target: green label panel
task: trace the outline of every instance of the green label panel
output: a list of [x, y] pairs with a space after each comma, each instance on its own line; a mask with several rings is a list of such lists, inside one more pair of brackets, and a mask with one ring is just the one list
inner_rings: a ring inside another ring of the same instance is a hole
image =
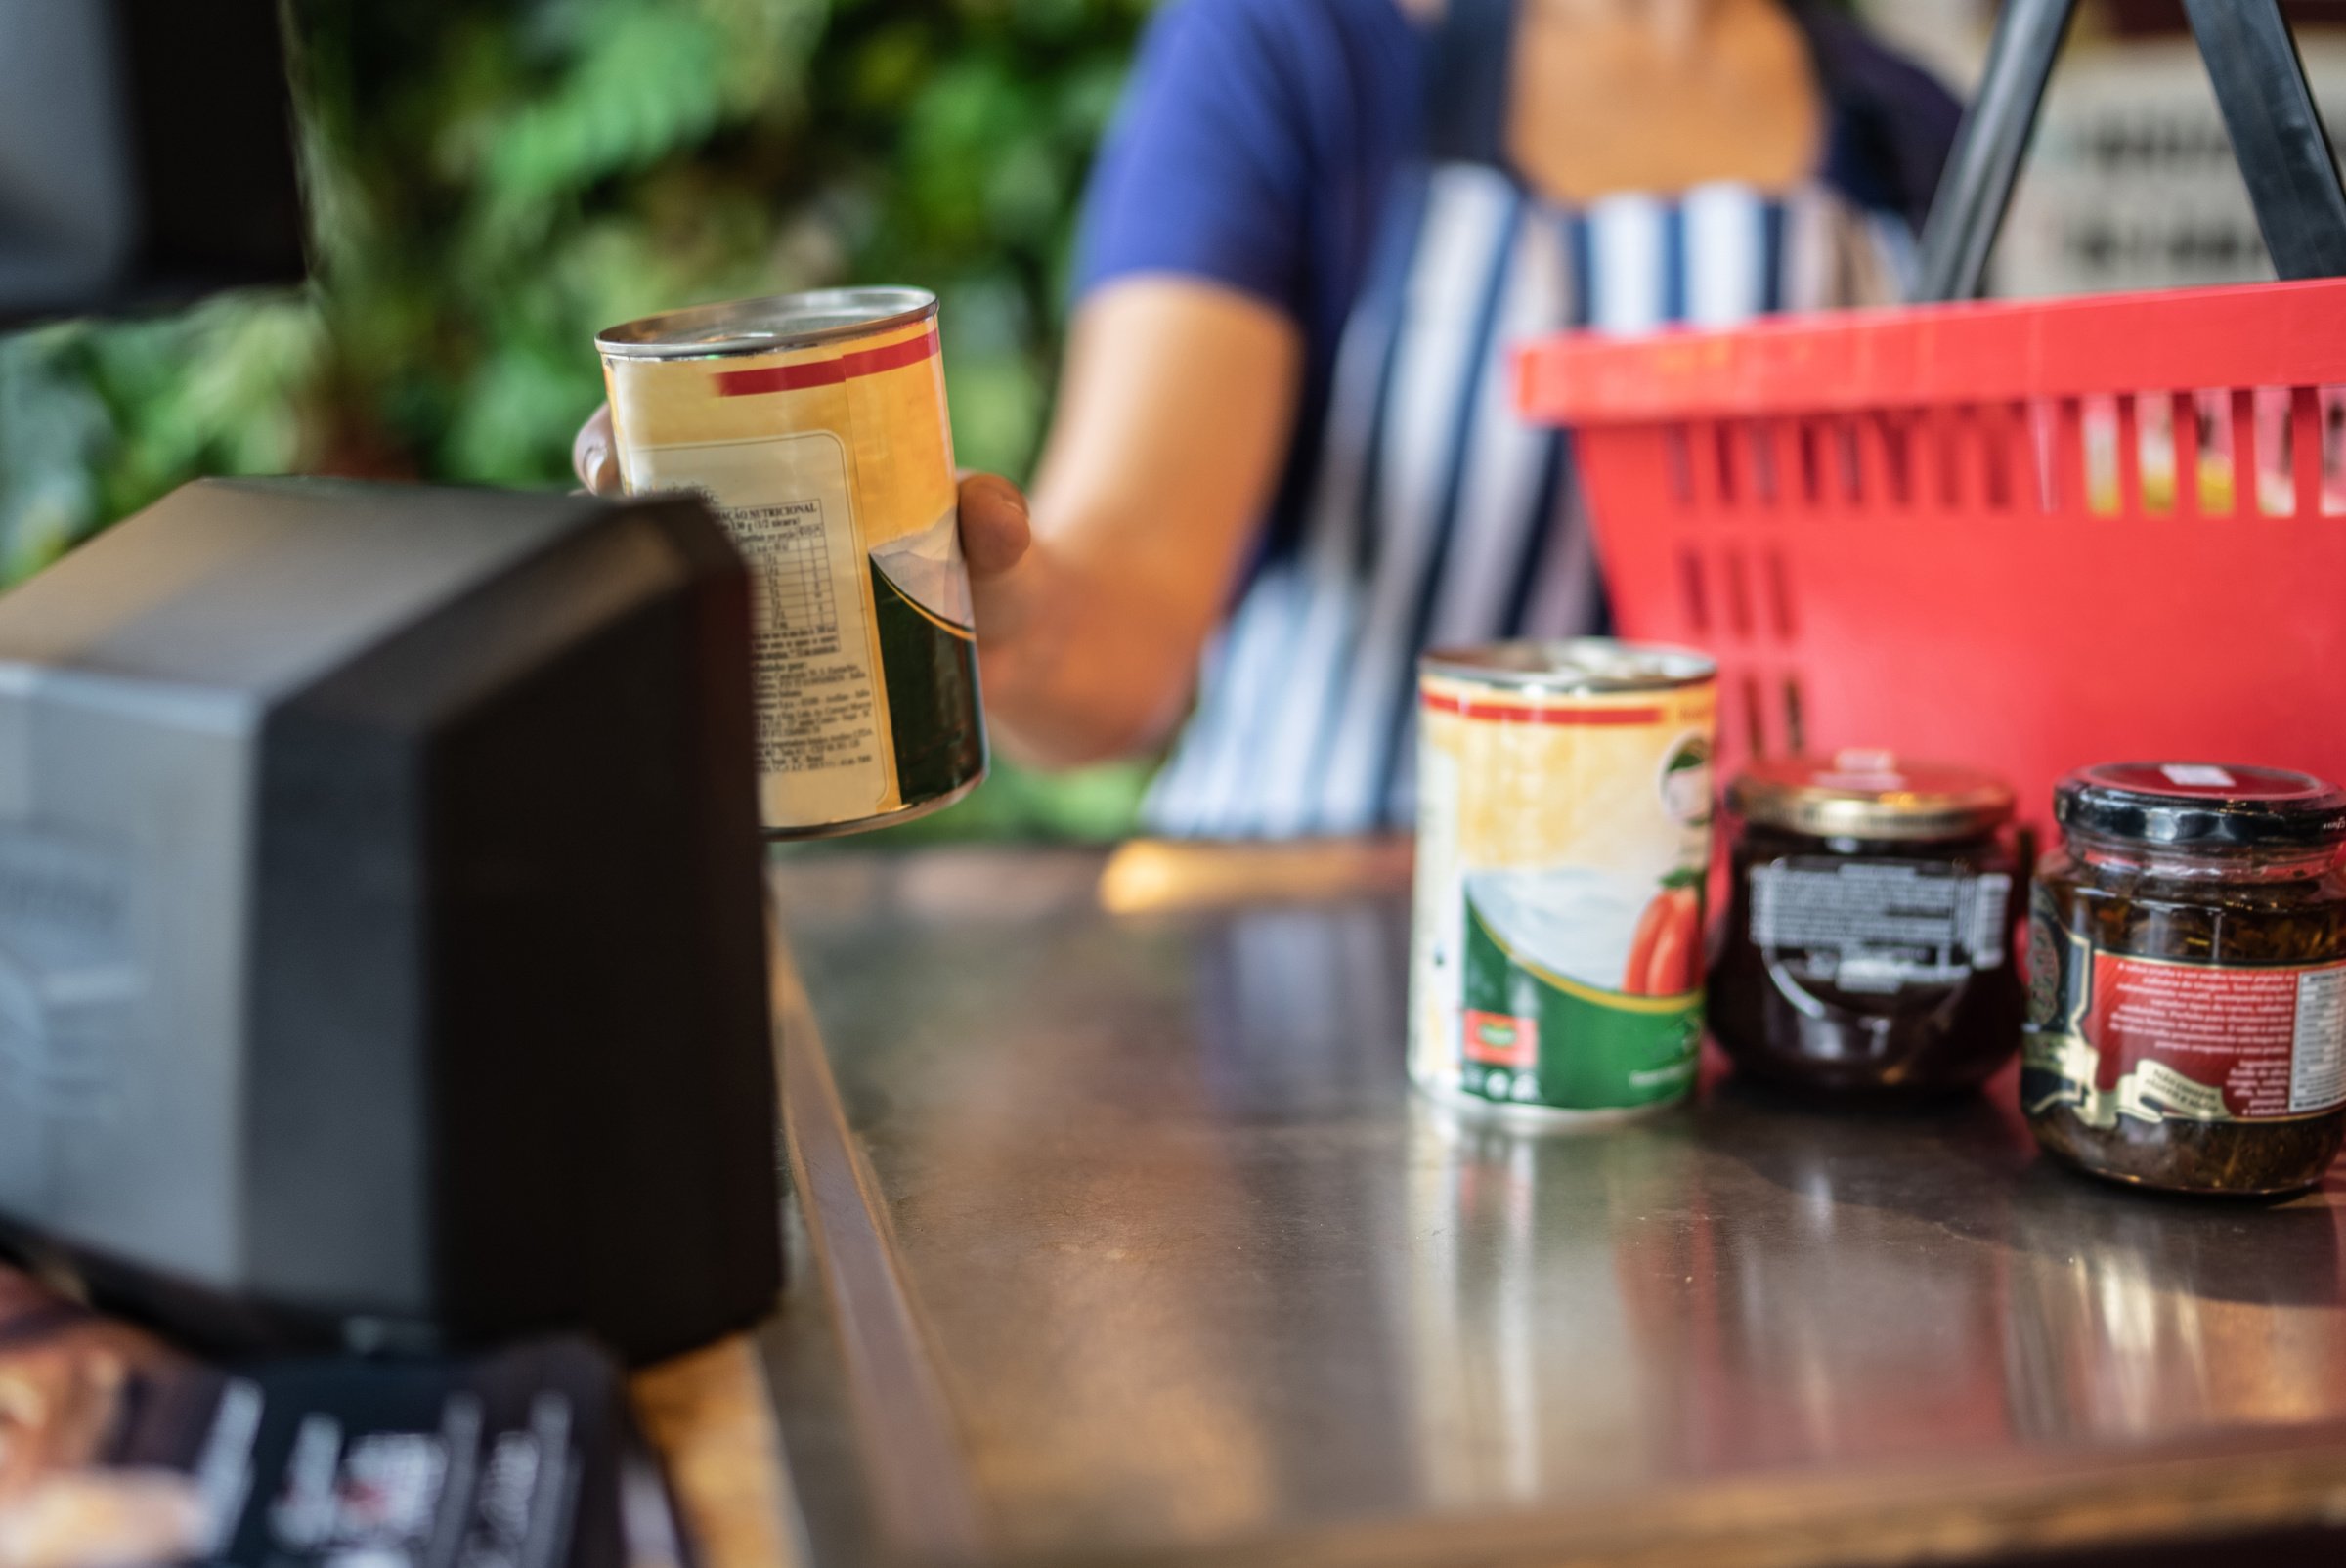
[[1633, 1108], [1677, 1098], [1689, 1088], [1696, 1072], [1703, 1025], [1703, 996], [1698, 990], [1681, 997], [1631, 997], [1578, 983], [1518, 959], [1490, 931], [1469, 897], [1466, 908], [1460, 1086], [1468, 1093], [1495, 1101], [1583, 1111]]

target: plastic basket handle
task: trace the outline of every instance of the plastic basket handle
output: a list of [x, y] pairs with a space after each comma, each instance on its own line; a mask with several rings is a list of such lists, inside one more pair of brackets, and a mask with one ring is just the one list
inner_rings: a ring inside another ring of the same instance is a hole
[[[2281, 279], [2346, 276], [2346, 194], [2279, 0], [2185, 0], [2186, 9], [2253, 203], [2263, 240]], [[1997, 26], [1981, 86], [1964, 122], [1923, 236], [1915, 300], [1926, 303], [1977, 298], [2075, 0], [2008, 0]]]

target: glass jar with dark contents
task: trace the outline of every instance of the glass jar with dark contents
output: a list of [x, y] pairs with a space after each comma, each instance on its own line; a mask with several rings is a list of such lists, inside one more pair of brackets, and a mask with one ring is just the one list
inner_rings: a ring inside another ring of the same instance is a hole
[[2029, 1014], [2022, 1072], [2022, 1103], [2041, 1147], [2089, 1172], [2145, 1186], [2189, 1193], [2265, 1195], [2296, 1191], [2321, 1180], [2346, 1139], [2346, 879], [2338, 860], [2346, 836], [2346, 792], [2307, 775], [2263, 767], [2132, 762], [2086, 768], [2055, 792], [2064, 842], [2044, 859], [2030, 899]]
[[1734, 818], [1731, 907], [1722, 949], [1710, 980], [1710, 1027], [1741, 1068], [1811, 1088], [1926, 1093], [1971, 1088], [1995, 1072], [2018, 1048], [2025, 1002], [2013, 956], [2020, 859], [2009, 831], [2015, 804], [2010, 787], [1974, 769], [1903, 762], [1883, 753], [1845, 753], [1831, 760], [1784, 759], [1752, 763], [1730, 786], [1727, 800]]

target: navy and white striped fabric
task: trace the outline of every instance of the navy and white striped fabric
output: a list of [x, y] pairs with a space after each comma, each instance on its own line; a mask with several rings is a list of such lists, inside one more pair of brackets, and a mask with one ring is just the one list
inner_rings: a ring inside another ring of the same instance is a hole
[[1497, 159], [1452, 158], [1403, 174], [1390, 203], [1384, 240], [1342, 341], [1313, 489], [1293, 542], [1261, 563], [1203, 667], [1198, 705], [1147, 804], [1151, 828], [1172, 835], [1242, 838], [1352, 833], [1408, 824], [1413, 808], [1414, 657], [1424, 647], [1507, 637], [1567, 635], [1601, 629], [1606, 614], [1566, 434], [1525, 426], [1513, 412], [1509, 346], [1568, 327], [1636, 334], [1672, 323], [1725, 327], [1766, 313], [1896, 300], [1913, 241], [1903, 217], [1862, 208], [1821, 182], [1775, 197], [1722, 183], [1668, 198], [1621, 195], [1570, 211], [1532, 196]]

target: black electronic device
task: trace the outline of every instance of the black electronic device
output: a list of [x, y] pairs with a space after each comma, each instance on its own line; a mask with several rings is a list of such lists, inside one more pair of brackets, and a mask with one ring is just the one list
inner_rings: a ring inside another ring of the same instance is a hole
[[441, 1348], [535, 1329], [585, 1328], [639, 1361], [706, 1340], [764, 1314], [779, 1286], [778, 1113], [768, 1033], [746, 573], [701, 505], [677, 497], [628, 501], [303, 481], [191, 484], [0, 598], [0, 1237], [89, 1281], [94, 1292], [201, 1341]]
[[304, 274], [304, 232], [280, 0], [9, 0], [0, 4], [0, 325], [47, 316], [175, 304], [226, 286], [296, 283]]

